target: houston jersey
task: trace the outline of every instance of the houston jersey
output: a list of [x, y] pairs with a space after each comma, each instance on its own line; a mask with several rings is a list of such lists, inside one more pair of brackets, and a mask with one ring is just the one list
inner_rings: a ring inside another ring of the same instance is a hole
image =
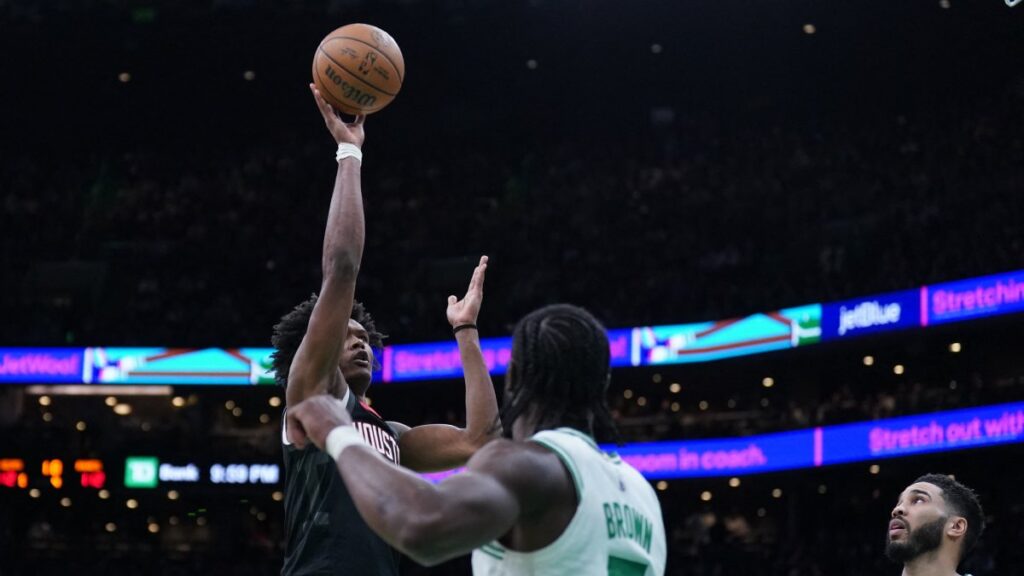
[[[286, 418], [282, 434], [285, 471], [285, 518], [286, 540], [285, 561], [281, 572], [283, 576], [318, 575], [349, 576], [399, 576], [399, 554], [371, 530], [359, 514], [332, 458], [312, 445], [298, 450], [287, 438]], [[386, 458], [398, 465], [400, 458], [397, 435], [385, 421], [371, 408], [359, 402], [349, 391], [344, 400], [352, 416], [354, 426], [362, 433], [365, 442], [377, 450]]]

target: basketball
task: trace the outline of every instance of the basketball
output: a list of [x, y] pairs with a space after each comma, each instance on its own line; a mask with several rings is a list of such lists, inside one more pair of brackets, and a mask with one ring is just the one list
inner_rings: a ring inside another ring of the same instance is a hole
[[315, 52], [312, 69], [314, 83], [326, 101], [336, 109], [349, 114], [369, 114], [379, 111], [391, 102], [400, 90], [405, 72], [403, 56], [397, 43], [388, 33], [372, 25], [357, 23], [343, 26], [331, 32], [320, 43]]

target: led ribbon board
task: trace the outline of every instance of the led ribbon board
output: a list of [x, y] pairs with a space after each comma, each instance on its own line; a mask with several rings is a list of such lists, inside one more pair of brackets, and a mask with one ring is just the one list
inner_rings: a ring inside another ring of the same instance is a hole
[[[650, 480], [704, 477], [739, 476], [766, 472], [810, 468], [831, 465], [1024, 442], [1024, 402], [872, 421], [737, 438], [684, 441], [666, 441], [630, 444], [624, 446], [602, 445], [601, 450], [617, 453]], [[435, 482], [459, 471], [423, 475]]]
[[[646, 366], [706, 362], [785, 349], [880, 332], [961, 321], [1024, 311], [1024, 270], [832, 303], [814, 304], [721, 321], [608, 330], [612, 367]], [[0, 348], [0, 383], [160, 384], [197, 385], [274, 385], [274, 377], [270, 362], [271, 348], [218, 348], [196, 349], [92, 347], [88, 348]], [[460, 378], [462, 373], [457, 344], [453, 341], [386, 346], [378, 355], [383, 368], [374, 375], [378, 381], [395, 382]], [[484, 338], [480, 344], [489, 370], [495, 375], [505, 374], [511, 355], [511, 338]]]

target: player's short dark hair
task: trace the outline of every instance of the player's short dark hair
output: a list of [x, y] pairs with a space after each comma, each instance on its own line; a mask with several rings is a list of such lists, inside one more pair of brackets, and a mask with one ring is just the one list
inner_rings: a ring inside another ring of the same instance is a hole
[[947, 475], [939, 474], [926, 474], [916, 479], [914, 483], [929, 483], [941, 488], [943, 498], [950, 508], [956, 515], [964, 517], [967, 522], [967, 530], [965, 534], [960, 556], [960, 562], [973, 550], [985, 528], [984, 514], [978, 496], [974, 491]]
[[[275, 351], [271, 356], [272, 368], [275, 374], [275, 381], [282, 386], [286, 386], [290, 367], [299, 346], [306, 333], [312, 312], [319, 296], [314, 293], [311, 297], [283, 316], [274, 327], [271, 341]], [[360, 323], [367, 331], [371, 348], [379, 351], [383, 346], [383, 340], [387, 336], [378, 331], [373, 318], [362, 303], [354, 301], [350, 317]], [[374, 354], [374, 369], [378, 368], [377, 354]]]
[[540, 429], [564, 425], [615, 437], [615, 426], [608, 407], [606, 396], [610, 375], [610, 351], [606, 331], [599, 321], [585, 309], [567, 304], [557, 304], [538, 309], [521, 319], [514, 330], [511, 363], [501, 415], [501, 422], [506, 435], [511, 435], [512, 423], [529, 409], [536, 410]]

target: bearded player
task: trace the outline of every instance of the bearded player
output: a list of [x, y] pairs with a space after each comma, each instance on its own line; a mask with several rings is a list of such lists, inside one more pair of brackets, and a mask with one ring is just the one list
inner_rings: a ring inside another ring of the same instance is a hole
[[[325, 233], [322, 262], [323, 278], [319, 295], [298, 306], [275, 326], [273, 366], [279, 383], [286, 386], [286, 414], [308, 397], [327, 394], [344, 409], [365, 445], [390, 462], [421, 471], [449, 469], [463, 464], [478, 448], [500, 432], [495, 394], [481, 351], [475, 323], [481, 303], [487, 259], [481, 257], [464, 300], [449, 297], [447, 314], [458, 342], [466, 380], [467, 425], [464, 429], [445, 425], [410, 427], [386, 421], [365, 402], [375, 360], [372, 347], [381, 345], [381, 337], [367, 311], [353, 299], [364, 242], [364, 222], [360, 174], [365, 117], [358, 115], [353, 123], [345, 123], [311, 84], [310, 87], [326, 125], [338, 145], [338, 169]], [[286, 551], [282, 575], [309, 575], [398, 576], [399, 557], [396, 551], [370, 530], [360, 516], [330, 457], [314, 447], [298, 447], [286, 418], [282, 433], [285, 468]]]
[[959, 565], [975, 546], [984, 529], [984, 516], [977, 495], [969, 488], [945, 475], [929, 474], [919, 478], [904, 490], [891, 514], [885, 553], [890, 560], [903, 564], [903, 576], [955, 576]]

